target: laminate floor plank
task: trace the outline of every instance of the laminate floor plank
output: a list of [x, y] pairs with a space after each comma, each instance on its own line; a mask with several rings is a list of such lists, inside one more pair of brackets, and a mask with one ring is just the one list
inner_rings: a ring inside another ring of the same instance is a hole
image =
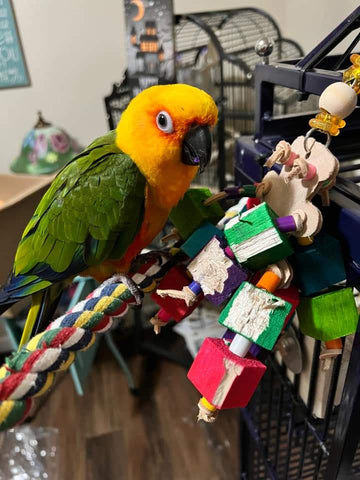
[[86, 480], [111, 479], [128, 480], [125, 457], [126, 459], [126, 452], [123, 432], [121, 430], [94, 437], [86, 440]]
[[199, 395], [186, 377], [185, 369], [169, 362], [140, 356], [133, 356], [129, 362], [136, 379], [141, 379], [142, 389], [140, 396], [134, 396], [129, 393], [124, 376], [103, 342], [89, 378], [84, 397], [79, 397], [75, 392], [70, 374], [66, 376], [33, 421], [34, 425], [51, 426], [59, 429], [59, 443], [61, 459], [60, 480], [156, 480], [163, 478], [170, 480], [234, 480], [238, 478], [238, 411], [222, 411], [216, 423], [211, 425], [196, 422]]

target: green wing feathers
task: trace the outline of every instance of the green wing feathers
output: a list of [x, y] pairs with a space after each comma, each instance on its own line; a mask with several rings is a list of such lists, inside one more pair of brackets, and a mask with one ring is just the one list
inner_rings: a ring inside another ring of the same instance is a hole
[[98, 264], [110, 256], [115, 247], [118, 254], [124, 253], [139, 229], [142, 222], [144, 205], [145, 179], [130, 158], [115, 146], [115, 131], [96, 140], [87, 149], [72, 160], [57, 176], [39, 204], [24, 232], [16, 254], [11, 284], [16, 280], [24, 285], [34, 284], [34, 280], [53, 283], [73, 274], [79, 273], [89, 266]]

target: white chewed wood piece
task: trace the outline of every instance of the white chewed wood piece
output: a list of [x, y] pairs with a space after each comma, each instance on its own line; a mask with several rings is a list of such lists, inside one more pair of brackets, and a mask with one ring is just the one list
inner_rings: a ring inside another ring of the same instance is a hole
[[[264, 183], [271, 182], [272, 188], [264, 195], [263, 199], [275, 212], [280, 217], [294, 214], [296, 212], [306, 216], [301, 229], [292, 234], [298, 237], [309, 237], [316, 234], [320, 231], [322, 224], [322, 216], [320, 210], [310, 202], [316, 193], [320, 192], [322, 188], [327, 188], [328, 184], [332, 184], [339, 170], [339, 163], [337, 159], [328, 149], [325, 145], [311, 138], [308, 141], [311, 148], [311, 154], [306, 160], [316, 167], [316, 173], [311, 180], [307, 180], [295, 177], [288, 181], [289, 173], [292, 167], [284, 165], [279, 175], [274, 171], [267, 172], [262, 181]], [[291, 144], [291, 150], [301, 158], [306, 158], [306, 152], [304, 146], [304, 137], [300, 136]]]
[[213, 295], [218, 292], [222, 292], [224, 288], [224, 285], [229, 276], [228, 270], [232, 267], [233, 263], [231, 259], [226, 256], [224, 251], [221, 247], [219, 238], [214, 237], [195, 258], [188, 266], [188, 270], [191, 274], [194, 280], [200, 284], [205, 295]]

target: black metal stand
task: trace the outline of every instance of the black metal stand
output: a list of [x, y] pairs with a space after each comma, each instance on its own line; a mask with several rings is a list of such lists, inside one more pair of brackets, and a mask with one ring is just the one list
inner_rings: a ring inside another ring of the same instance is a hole
[[[335, 359], [329, 379], [329, 386], [323, 419], [317, 418], [313, 415], [320, 366], [319, 362], [320, 342], [316, 340], [310, 360], [311, 366], [310, 376], [306, 379], [309, 389], [305, 402], [300, 391], [300, 378], [298, 374], [291, 382], [286, 371], [272, 356], [267, 359], [268, 370], [251, 402], [242, 413], [244, 427], [242, 433], [242, 479], [253, 480], [270, 479], [298, 480], [309, 479], [342, 480], [360, 477], [359, 425], [360, 421], [360, 327], [355, 336], [340, 404], [335, 407], [335, 399], [341, 365], [341, 356]], [[256, 102], [255, 137], [240, 138], [236, 150], [236, 179], [238, 184], [258, 181], [263, 177], [263, 163], [280, 139], [290, 141], [309, 130], [308, 121], [313, 114], [305, 113], [294, 116], [274, 117], [274, 86], [279, 85], [297, 90], [305, 100], [309, 94], [320, 95], [327, 86], [342, 79], [342, 74], [336, 68], [349, 66], [348, 52], [356, 45], [353, 39], [343, 55], [327, 56], [328, 52], [354, 30], [360, 27], [360, 6], [302, 60], [257, 66], [255, 76]], [[358, 153], [360, 149], [360, 111], [358, 107], [347, 120], [347, 125], [343, 132], [331, 142], [331, 150], [340, 160], [340, 171], [337, 184], [331, 193], [331, 206], [323, 209], [325, 228], [340, 239], [347, 256], [348, 284], [360, 290], [360, 244], [358, 239], [360, 230], [360, 185]], [[298, 333], [300, 344], [304, 338]]]

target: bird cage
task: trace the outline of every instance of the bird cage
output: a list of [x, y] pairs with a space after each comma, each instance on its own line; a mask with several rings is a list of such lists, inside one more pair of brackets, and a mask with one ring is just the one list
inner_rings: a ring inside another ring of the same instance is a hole
[[[253, 74], [255, 67], [260, 61], [259, 56], [269, 56], [272, 50], [270, 61], [276, 61], [286, 58], [297, 58], [303, 55], [301, 47], [294, 41], [282, 38], [279, 27], [271, 16], [260, 10], [252, 8], [237, 9], [177, 16], [175, 26], [176, 66], [178, 82], [191, 84], [203, 89], [213, 96], [219, 107], [219, 119], [216, 135], [215, 150], [212, 162], [212, 168], [208, 168], [206, 174], [199, 178], [199, 182], [215, 186], [219, 183], [220, 188], [224, 187], [233, 170], [234, 142], [241, 135], [252, 133], [254, 128], [254, 112], [255, 104]], [[296, 93], [289, 89], [278, 87], [275, 92], [275, 108], [278, 113], [288, 113], [296, 108]], [[264, 50], [255, 51], [254, 46], [260, 38], [269, 38], [269, 43]]]
[[[329, 368], [325, 368], [319, 358], [322, 347], [321, 342], [301, 333], [294, 322], [293, 348], [280, 360], [278, 354], [267, 357], [267, 371], [256, 393], [247, 407], [242, 412], [243, 423], [241, 433], [242, 480], [301, 480], [322, 479], [327, 480], [360, 479], [360, 437], [359, 430], [360, 400], [360, 322], [355, 334], [344, 337], [342, 354], [334, 358]], [[256, 106], [255, 135], [237, 140], [235, 169], [236, 185], [260, 181], [263, 175], [263, 164], [280, 139], [284, 139], [290, 143], [309, 129], [309, 119], [314, 116], [314, 110], [279, 118], [273, 115], [273, 90], [276, 85], [297, 89], [303, 98], [313, 95], [317, 97], [332, 83], [342, 81], [342, 71], [350, 66], [349, 56], [359, 43], [360, 6], [306, 56], [295, 63], [285, 62], [256, 66], [255, 81], [257, 99]], [[346, 270], [346, 285], [354, 288], [355, 299], [359, 310], [360, 272], [360, 246], [359, 242], [360, 222], [360, 164], [359, 160], [360, 142], [360, 110], [358, 106], [348, 119], [344, 132], [331, 140], [330, 150], [339, 160], [340, 168], [335, 185], [330, 194], [331, 204], [327, 207], [321, 207], [325, 230], [341, 242]], [[357, 29], [357, 36], [346, 39], [348, 46], [342, 55], [328, 55], [334, 48], [352, 34]], [[302, 366], [295, 375], [289, 363], [290, 352], [293, 359], [302, 358]]]
[[[195, 183], [221, 189], [232, 176], [234, 153], [234, 142], [239, 136], [253, 132], [254, 126], [254, 91], [253, 74], [256, 64], [261, 61], [259, 55], [270, 55], [271, 47], [255, 53], [254, 46], [261, 37], [271, 39], [272, 47], [271, 61], [277, 61], [282, 58], [297, 58], [303, 54], [301, 47], [294, 41], [282, 38], [279, 28], [274, 20], [265, 12], [252, 8], [239, 9], [175, 16], [175, 46], [177, 82], [194, 85], [208, 92], [215, 99], [219, 109], [219, 119], [215, 134], [214, 150], [211, 163], [203, 174], [195, 178]], [[126, 78], [120, 85], [115, 84], [112, 94], [105, 99], [110, 128], [114, 128], [121, 114], [131, 97]], [[275, 107], [278, 113], [289, 113], [297, 108], [295, 91], [282, 87], [277, 87], [275, 93]]]

